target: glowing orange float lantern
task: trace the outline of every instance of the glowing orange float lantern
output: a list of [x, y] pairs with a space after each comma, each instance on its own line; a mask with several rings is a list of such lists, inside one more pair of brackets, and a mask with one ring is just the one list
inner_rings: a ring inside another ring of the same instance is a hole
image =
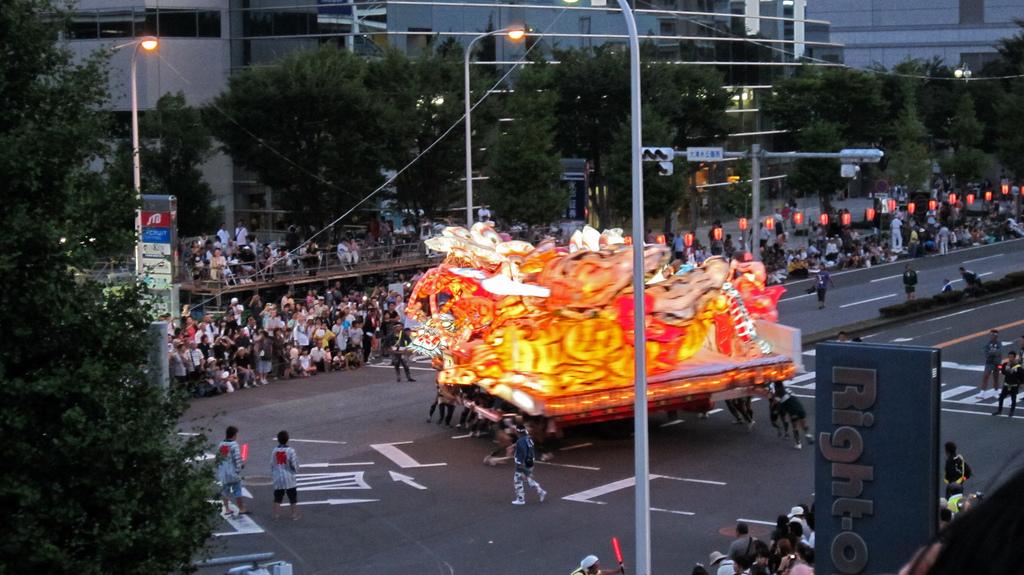
[[625, 245], [629, 245], [631, 246], [633, 244], [631, 236], [626, 236], [625, 235], [624, 240]]
[[1010, 190], [1010, 187], [1008, 181], [1004, 180], [1001, 184], [1001, 192], [1004, 196], [1009, 194]]

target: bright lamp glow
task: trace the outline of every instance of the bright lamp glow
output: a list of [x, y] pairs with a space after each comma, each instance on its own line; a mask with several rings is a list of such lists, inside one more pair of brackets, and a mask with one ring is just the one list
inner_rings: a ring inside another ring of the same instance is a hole
[[157, 49], [159, 45], [159, 41], [158, 38], [151, 36], [147, 36], [140, 41], [140, 45], [144, 50], [148, 51], [152, 51]]
[[518, 41], [524, 38], [527, 32], [523, 29], [512, 29], [507, 32], [507, 36], [510, 40], [514, 41]]

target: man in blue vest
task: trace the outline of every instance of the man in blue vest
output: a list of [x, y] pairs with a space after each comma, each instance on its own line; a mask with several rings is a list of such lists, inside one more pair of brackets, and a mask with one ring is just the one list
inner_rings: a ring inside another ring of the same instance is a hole
[[537, 492], [540, 501], [543, 502], [547, 493], [532, 477], [535, 458], [534, 444], [525, 426], [519, 425], [516, 429], [517, 438], [514, 448], [514, 459], [515, 463], [514, 484], [516, 498], [511, 504], [516, 505], [525, 505], [524, 479]]

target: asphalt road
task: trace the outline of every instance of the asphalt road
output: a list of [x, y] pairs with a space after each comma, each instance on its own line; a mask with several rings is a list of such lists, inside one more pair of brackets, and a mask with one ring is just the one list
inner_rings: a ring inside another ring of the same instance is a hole
[[[828, 291], [825, 310], [818, 310], [815, 294], [805, 292], [815, 284], [813, 278], [786, 284], [786, 293], [782, 296], [779, 306], [780, 319], [783, 323], [799, 328], [806, 334], [813, 333], [877, 317], [878, 308], [898, 303], [906, 299], [901, 278], [906, 260], [870, 268], [832, 272], [834, 287]], [[931, 256], [913, 260], [911, 264], [918, 274], [917, 294], [921, 298], [939, 293], [945, 279], [956, 280], [955, 289], [964, 288], [957, 268], [961, 265], [981, 275], [983, 281], [1001, 278], [1008, 272], [1024, 270], [1024, 240], [1012, 240], [1004, 242], [960, 250], [944, 256]]]
[[[585, 554], [597, 553], [608, 567], [612, 562], [611, 536], [619, 536], [628, 562], [633, 555], [633, 455], [629, 428], [590, 427], [571, 429], [552, 461], [537, 465], [536, 477], [550, 494], [543, 504], [531, 492], [525, 507], [512, 507], [512, 468], [482, 464], [494, 444], [424, 420], [434, 392], [429, 367], [418, 363], [414, 383], [397, 383], [389, 366], [275, 383], [267, 387], [195, 402], [181, 429], [212, 428], [215, 441], [227, 424], [237, 425], [252, 454], [245, 475], [253, 516], [220, 524], [207, 550], [214, 556], [269, 551], [294, 564], [295, 574], [364, 573], [512, 574], [569, 572]], [[797, 503], [811, 501], [813, 449], [796, 450], [767, 424], [767, 406], [756, 402], [757, 425], [751, 430], [733, 424], [726, 411], [713, 411], [707, 420], [688, 413], [673, 421], [663, 414], [651, 416], [650, 442], [653, 572], [684, 573], [715, 549], [724, 551], [730, 540], [727, 534], [737, 519], [751, 520], [755, 535], [766, 536], [775, 517]], [[942, 347], [943, 352], [941, 438], [957, 440], [975, 471], [972, 489], [985, 489], [998, 480], [1001, 467], [1017, 449], [1008, 443], [1018, 435], [1024, 410], [1014, 419], [991, 417], [994, 400], [973, 400], [982, 362], [981, 346], [990, 327], [1003, 326], [1003, 340], [1015, 344], [1024, 330], [1024, 296], [1012, 297], [865, 335], [865, 341]], [[300, 498], [304, 515], [300, 521], [270, 519], [269, 454], [279, 429], [288, 429], [301, 459]], [[967, 264], [980, 273], [1007, 259], [1018, 258], [1016, 244], [1002, 244], [992, 253], [980, 250], [956, 259], [995, 257]], [[852, 272], [836, 280], [876, 287], [891, 280], [871, 281], [901, 272], [902, 266]], [[811, 412], [815, 379], [805, 373], [792, 385]], [[917, 265], [924, 287], [930, 264], [956, 267], [956, 261], [930, 257]], [[805, 332], [835, 312], [805, 312]], [[847, 295], [838, 288], [829, 298], [858, 297], [852, 284]], [[806, 369], [814, 371], [813, 350], [804, 353]], [[225, 568], [208, 568], [201, 573], [223, 573]]]

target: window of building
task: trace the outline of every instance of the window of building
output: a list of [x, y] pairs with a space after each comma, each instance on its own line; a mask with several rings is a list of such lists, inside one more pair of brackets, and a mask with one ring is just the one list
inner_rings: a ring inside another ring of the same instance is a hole
[[158, 35], [164, 37], [195, 37], [197, 34], [197, 21], [196, 12], [192, 10], [176, 10], [160, 9], [158, 15]]
[[136, 37], [147, 36], [154, 36], [158, 34], [157, 14], [156, 10], [137, 10], [134, 14], [134, 34]]
[[218, 11], [197, 11], [198, 23], [198, 37], [221, 37], [221, 13]]
[[984, 0], [959, 0], [959, 20], [960, 24], [984, 24]]
[[93, 12], [74, 13], [69, 20], [68, 24], [67, 35], [68, 39], [93, 39], [98, 38], [98, 27], [97, 14]]
[[131, 37], [133, 34], [133, 23], [134, 17], [132, 12], [126, 11], [114, 11], [110, 12], [98, 12], [99, 30], [99, 38], [112, 38]]

